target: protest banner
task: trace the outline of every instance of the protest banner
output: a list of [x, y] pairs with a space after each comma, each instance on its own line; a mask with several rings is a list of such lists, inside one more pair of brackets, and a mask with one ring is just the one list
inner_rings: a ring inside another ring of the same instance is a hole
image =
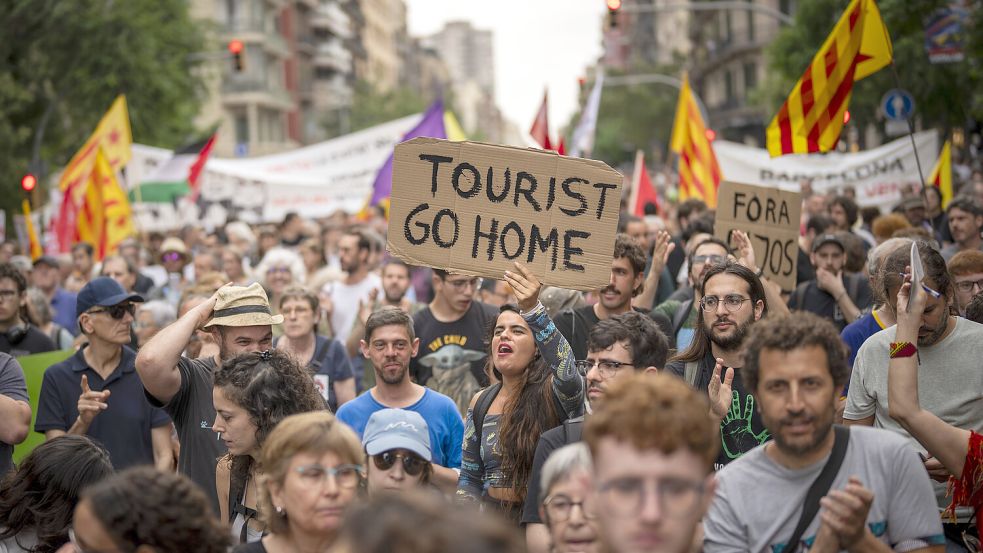
[[795, 289], [798, 252], [798, 242], [801, 206], [801, 193], [724, 181], [718, 191], [718, 205], [716, 215], [715, 232], [717, 237], [725, 241], [733, 248], [735, 244], [731, 234], [733, 230], [742, 230], [749, 235], [755, 253], [756, 263], [765, 276], [779, 284], [783, 291], [791, 291]]
[[13, 458], [14, 462], [18, 463], [36, 447], [46, 441], [43, 433], [34, 432], [39, 402], [40, 392], [44, 374], [49, 367], [70, 357], [74, 354], [75, 350], [67, 349], [16, 357], [24, 373], [30, 404], [32, 408], [30, 428], [31, 430], [24, 442], [18, 444], [14, 447]]
[[[856, 202], [862, 207], [873, 206], [887, 212], [898, 202], [906, 189], [920, 190], [922, 180], [918, 173], [918, 166], [910, 137], [906, 136], [875, 148], [854, 153], [800, 154], [771, 158], [767, 150], [721, 140], [714, 141], [714, 148], [724, 179], [744, 183], [793, 191], [799, 191], [802, 181], [811, 181], [813, 190], [819, 194], [841, 193], [845, 187], [852, 186], [857, 192]], [[938, 136], [935, 131], [922, 131], [914, 135], [920, 162], [926, 178], [940, 150]]]
[[544, 284], [579, 290], [595, 290], [608, 284], [624, 177], [601, 162], [567, 157], [551, 152], [497, 145], [418, 138], [395, 146], [388, 243], [389, 252], [410, 264], [430, 266], [456, 273], [500, 279], [516, 260], [526, 264]]

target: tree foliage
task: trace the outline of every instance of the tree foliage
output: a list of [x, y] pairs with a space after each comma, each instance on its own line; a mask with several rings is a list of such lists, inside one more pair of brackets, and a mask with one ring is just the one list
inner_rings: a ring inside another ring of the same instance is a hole
[[[983, 76], [980, 65], [983, 42], [982, 34], [971, 30], [980, 28], [983, 14], [978, 2], [972, 2], [971, 22], [965, 35], [965, 60], [958, 63], [930, 64], [925, 48], [924, 22], [933, 12], [949, 4], [949, 0], [926, 0], [915, 2], [904, 0], [879, 0], [877, 4], [892, 40], [896, 78], [890, 66], [856, 83], [850, 103], [851, 123], [863, 128], [869, 123], [879, 124], [882, 120], [878, 112], [880, 100], [886, 91], [900, 86], [912, 94], [916, 103], [916, 115], [924, 127], [946, 129], [965, 125], [970, 118], [983, 119]], [[794, 24], [783, 28], [768, 50], [769, 77], [755, 95], [759, 104], [767, 107], [770, 113], [776, 112], [795, 83], [799, 79], [848, 4], [848, 0], [800, 0], [796, 5]]]
[[367, 81], [361, 80], [356, 82], [351, 113], [351, 129], [347, 132], [353, 132], [400, 118], [411, 114], [423, 112], [427, 106], [425, 98], [413, 90], [407, 87], [402, 87], [385, 92], [380, 92]]
[[43, 132], [39, 154], [42, 175], [58, 172], [80, 147], [118, 94], [126, 94], [134, 141], [173, 148], [188, 138], [193, 130], [193, 120], [198, 112], [203, 88], [197, 66], [205, 47], [205, 29], [190, 18], [187, 0], [0, 0], [0, 28], [5, 30], [0, 46], [0, 148], [1, 206], [8, 210], [19, 203], [19, 178], [31, 166], [35, 133]]

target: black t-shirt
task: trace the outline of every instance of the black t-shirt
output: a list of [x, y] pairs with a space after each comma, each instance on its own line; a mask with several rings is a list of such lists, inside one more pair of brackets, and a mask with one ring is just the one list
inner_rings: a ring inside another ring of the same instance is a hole
[[[567, 340], [577, 360], [585, 360], [587, 355], [587, 344], [590, 331], [600, 320], [591, 304], [577, 309], [563, 311], [555, 317], [554, 323], [558, 330]], [[668, 337], [673, 335], [672, 323], [669, 319], [660, 313], [654, 313], [636, 308], [632, 308], [637, 312], [647, 315], [653, 320], [664, 334]]]
[[814, 268], [813, 268], [810, 256], [800, 247], [798, 250], [797, 262], [796, 281], [797, 286], [816, 278]]
[[[831, 321], [840, 333], [850, 321], [846, 320], [842, 311], [833, 296], [819, 288], [816, 279], [798, 286], [791, 296], [788, 305], [789, 309], [808, 311]], [[861, 275], [844, 273], [842, 277], [846, 292], [854, 304], [861, 312], [870, 307], [873, 301], [872, 293], [866, 278]]]
[[[732, 387], [733, 399], [731, 408], [720, 424], [721, 447], [715, 466], [716, 471], [771, 438], [770, 434], [765, 427], [755, 406], [755, 399], [749, 390], [745, 388], [741, 376], [741, 371], [738, 367], [735, 371]], [[710, 352], [698, 364], [694, 388], [704, 394], [707, 392], [715, 361]], [[685, 377], [685, 362], [676, 361], [667, 364], [667, 371], [681, 378]]]
[[27, 325], [0, 333], [0, 352], [8, 353], [13, 357], [18, 357], [38, 353], [53, 351], [57, 349], [53, 341], [39, 329], [32, 325]]
[[559, 426], [545, 432], [540, 436], [534, 456], [534, 462], [528, 482], [526, 499], [520, 521], [522, 524], [535, 523], [542, 523], [539, 513], [539, 498], [541, 483], [541, 476], [543, 465], [552, 453], [563, 446], [581, 441], [584, 422], [584, 417], [579, 417], [567, 421]]
[[215, 514], [219, 514], [216, 487], [216, 465], [218, 458], [226, 453], [227, 448], [212, 428], [216, 416], [212, 393], [213, 389], [212, 374], [216, 367], [214, 358], [198, 359], [189, 359], [182, 356], [178, 363], [181, 379], [180, 389], [166, 405], [162, 403], [149, 393], [145, 391], [147, 398], [153, 406], [162, 407], [175, 424], [181, 446], [178, 462], [178, 471], [184, 474], [201, 487], [212, 504]]
[[434, 316], [429, 306], [416, 313], [413, 317], [415, 332], [420, 341], [419, 353], [410, 361], [410, 374], [416, 382], [427, 386], [451, 398], [458, 406], [461, 413], [465, 412], [475, 392], [489, 385], [489, 379], [485, 372], [487, 353], [485, 340], [498, 312], [494, 307], [474, 300], [465, 315], [453, 322], [440, 322]]

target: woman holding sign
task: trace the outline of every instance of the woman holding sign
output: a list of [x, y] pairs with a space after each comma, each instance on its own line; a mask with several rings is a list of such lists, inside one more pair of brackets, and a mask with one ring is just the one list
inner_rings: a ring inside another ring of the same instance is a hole
[[503, 306], [490, 336], [488, 357], [492, 370], [499, 382], [476, 394], [470, 405], [465, 426], [463, 457], [457, 494], [460, 498], [482, 502], [484, 508], [497, 509], [516, 522], [521, 513], [536, 446], [542, 432], [559, 425], [565, 420], [582, 414], [584, 399], [583, 379], [575, 367], [575, 360], [570, 345], [557, 330], [539, 299], [541, 283], [523, 264], [515, 263], [516, 271], [506, 271], [504, 279], [514, 290], [519, 309], [511, 305]]

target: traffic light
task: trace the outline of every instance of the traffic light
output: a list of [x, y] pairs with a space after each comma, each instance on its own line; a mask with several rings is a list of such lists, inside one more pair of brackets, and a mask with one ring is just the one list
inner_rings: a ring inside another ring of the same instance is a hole
[[609, 27], [613, 29], [617, 28], [618, 24], [617, 19], [619, 11], [622, 5], [622, 0], [606, 0], [606, 4], [608, 9], [608, 17]]
[[717, 135], [716, 131], [708, 127], [705, 131], [705, 135], [708, 141], [712, 142], [716, 139]]
[[21, 187], [24, 192], [29, 193], [33, 191], [37, 185], [37, 179], [35, 175], [28, 173], [23, 176], [21, 180]]
[[244, 46], [243, 42], [237, 39], [229, 41], [228, 48], [233, 57], [233, 67], [236, 73], [241, 73], [244, 69], [244, 61], [243, 56]]

